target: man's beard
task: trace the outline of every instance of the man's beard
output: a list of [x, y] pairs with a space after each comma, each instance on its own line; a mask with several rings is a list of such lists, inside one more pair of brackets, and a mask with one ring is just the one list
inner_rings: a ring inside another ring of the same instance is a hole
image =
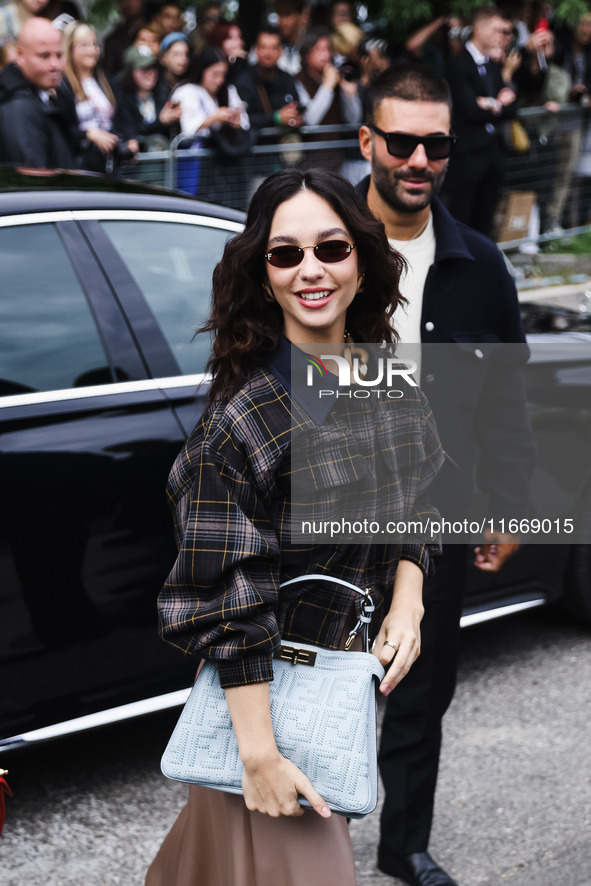
[[[435, 174], [427, 170], [413, 173], [410, 169], [402, 167], [396, 170], [389, 169], [378, 160], [374, 149], [372, 153], [372, 178], [377, 191], [386, 204], [396, 211], [406, 214], [412, 214], [421, 211], [429, 206], [442, 187], [447, 170], [447, 163], [440, 173]], [[430, 188], [422, 194], [412, 195], [405, 191], [401, 183], [405, 178], [420, 179], [430, 183]]]

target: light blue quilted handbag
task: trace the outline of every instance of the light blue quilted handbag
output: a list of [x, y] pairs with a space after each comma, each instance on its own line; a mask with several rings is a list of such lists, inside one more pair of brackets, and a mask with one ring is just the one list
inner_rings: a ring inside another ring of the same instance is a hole
[[[281, 587], [305, 581], [331, 581], [363, 595], [362, 612], [346, 643], [346, 651], [330, 650], [306, 644], [284, 642], [274, 656], [274, 678], [270, 685], [271, 712], [276, 743], [280, 753], [300, 768], [333, 811], [351, 818], [361, 818], [375, 809], [377, 803], [376, 686], [386, 674], [377, 658], [369, 653], [368, 627], [374, 607], [369, 593], [346, 581], [322, 575], [305, 575], [284, 583]], [[243, 768], [223, 689], [220, 685], [216, 665], [206, 661], [194, 685], [162, 758], [161, 771], [169, 778], [237, 794], [241, 793]], [[347, 651], [361, 628], [366, 652]], [[299, 802], [305, 806], [311, 805], [302, 797]]]

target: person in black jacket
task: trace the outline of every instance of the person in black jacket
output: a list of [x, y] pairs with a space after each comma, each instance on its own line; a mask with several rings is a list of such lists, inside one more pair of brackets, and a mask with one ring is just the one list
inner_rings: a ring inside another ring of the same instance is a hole
[[123, 68], [123, 56], [126, 49], [132, 45], [140, 28], [145, 23], [142, 11], [142, 0], [118, 0], [117, 4], [122, 21], [113, 28], [106, 36], [104, 42], [102, 60], [102, 68], [109, 79], [113, 79]]
[[458, 137], [458, 144], [450, 163], [446, 186], [446, 204], [455, 218], [490, 236], [495, 209], [501, 194], [505, 164], [503, 137], [503, 123], [516, 116], [516, 95], [503, 81], [501, 64], [493, 58], [503, 50], [506, 30], [511, 26], [496, 7], [484, 7], [476, 12], [473, 19], [473, 35], [461, 52], [449, 62], [446, 76], [450, 86], [453, 103], [453, 128]]
[[279, 126], [299, 127], [302, 123], [302, 117], [298, 110], [297, 86], [294, 77], [278, 67], [278, 62], [281, 56], [281, 45], [279, 32], [272, 26], [259, 31], [255, 45], [257, 61], [255, 65], [244, 70], [236, 82], [237, 89], [242, 100], [246, 102], [251, 125], [258, 129]]
[[[471, 501], [473, 471], [486, 498], [490, 517], [530, 516], [529, 479], [533, 465], [533, 442], [526, 414], [522, 367], [527, 355], [516, 290], [499, 250], [485, 237], [452, 217], [436, 195], [444, 180], [454, 140], [450, 135], [451, 100], [447, 83], [431, 69], [405, 64], [382, 75], [369, 90], [365, 125], [360, 128], [361, 153], [371, 164], [371, 175], [358, 185], [373, 213], [383, 221], [391, 244], [409, 263], [399, 286], [408, 303], [394, 312], [393, 323], [403, 345], [437, 344], [437, 348], [421, 347], [421, 384], [432, 406], [444, 449], [460, 467], [441, 501], [433, 489], [433, 500], [448, 520], [464, 519]], [[405, 680], [388, 698], [382, 729], [379, 760], [385, 790], [377, 867], [413, 886], [456, 886], [453, 880], [428, 854], [442, 733], [442, 718], [454, 694], [460, 619], [468, 556], [466, 539], [444, 535], [443, 555], [433, 578], [425, 582], [420, 657]], [[484, 539], [472, 555], [475, 568], [496, 572], [517, 548], [518, 538], [499, 534]]]
[[146, 150], [166, 149], [171, 136], [171, 127], [181, 119], [181, 105], [175, 107], [168, 99], [168, 92], [158, 86], [158, 60], [146, 46], [132, 46], [126, 52], [124, 58], [126, 69], [121, 81], [115, 88], [115, 93], [117, 102], [113, 124], [114, 130], [119, 133], [124, 142], [132, 141], [135, 152], [141, 150], [138, 140], [142, 139]]
[[18, 39], [16, 61], [6, 67], [0, 76], [0, 161], [7, 163], [18, 163], [28, 167], [51, 168], [74, 168], [74, 150], [69, 135], [68, 122], [62, 109], [53, 105], [53, 95], [62, 80], [64, 63], [60, 32], [47, 19], [33, 18], [24, 24]]
[[[270, 26], [263, 29], [258, 33], [255, 48], [257, 63], [245, 69], [235, 82], [236, 87], [241, 99], [246, 103], [251, 126], [258, 130], [264, 128], [285, 127], [285, 133], [293, 132], [293, 140], [298, 139], [297, 132], [303, 121], [298, 103], [298, 93], [294, 77], [277, 66], [282, 52], [279, 32]], [[282, 167], [281, 154], [275, 155], [258, 155], [256, 163], [257, 180]], [[267, 136], [267, 139], [259, 139], [259, 144], [272, 144], [276, 139]]]

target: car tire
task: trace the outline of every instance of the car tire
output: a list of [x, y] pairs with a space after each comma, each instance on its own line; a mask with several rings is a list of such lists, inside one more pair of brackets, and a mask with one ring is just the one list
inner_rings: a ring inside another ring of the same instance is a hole
[[[569, 613], [591, 625], [591, 544], [573, 544], [571, 550], [565, 576], [565, 591], [563, 600], [565, 607]], [[591, 537], [591, 490], [588, 489], [584, 497], [584, 503], [577, 517], [577, 531], [583, 537]]]

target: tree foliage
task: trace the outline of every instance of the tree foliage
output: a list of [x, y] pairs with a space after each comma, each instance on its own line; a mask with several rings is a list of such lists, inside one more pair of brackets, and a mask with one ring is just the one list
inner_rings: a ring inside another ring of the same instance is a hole
[[555, 6], [555, 16], [559, 23], [565, 23], [571, 27], [575, 27], [585, 13], [589, 12], [589, 6], [586, 0], [561, 0]]
[[[375, 22], [395, 40], [407, 36], [415, 29], [441, 15], [455, 15], [467, 21], [474, 10], [486, 4], [487, 0], [366, 0], [369, 21]], [[99, 29], [104, 28], [118, 19], [116, 0], [88, 0], [88, 20]], [[583, 14], [589, 11], [589, 0], [554, 0], [556, 21], [575, 27]], [[252, 0], [239, 0], [239, 3], [227, 3], [228, 7], [239, 6], [239, 19], [247, 19], [252, 16]], [[193, 6], [199, 8], [206, 0], [176, 0], [181, 7]], [[272, 9], [272, 0], [267, 0], [268, 7]]]

